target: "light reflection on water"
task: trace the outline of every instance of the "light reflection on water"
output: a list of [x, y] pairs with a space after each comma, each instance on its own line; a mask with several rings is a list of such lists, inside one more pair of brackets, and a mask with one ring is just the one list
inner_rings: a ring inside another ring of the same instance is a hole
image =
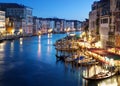
[[[111, 78], [100, 81], [99, 82], [95, 81], [88, 81], [84, 79], [82, 79], [81, 74], [81, 70], [83, 70], [86, 68], [82, 68], [74, 66], [74, 64], [65, 63], [65, 62], [57, 60], [55, 56], [56, 52], [55, 53], [55, 48], [53, 45], [55, 41], [65, 36], [66, 34], [53, 34], [49, 35], [45, 35], [37, 37], [25, 38], [21, 38], [18, 40], [11, 41], [7, 42], [4, 42], [0, 44], [0, 80], [3, 80], [0, 82], [0, 85], [1, 86], [119, 86], [120, 84], [120, 76], [115, 76]], [[1, 63], [2, 60], [5, 63]], [[13, 56], [12, 57], [12, 58], [9, 57]], [[93, 67], [92, 70], [94, 70]], [[3, 85], [1, 85], [1, 84], [5, 84]]]
[[98, 83], [98, 86], [116, 86], [120, 86], [120, 85], [118, 85], [117, 76], [115, 77], [113, 77], [109, 79], [107, 79]]
[[0, 64], [5, 62], [3, 60], [4, 58], [4, 53], [3, 55], [5, 48], [5, 46], [6, 42], [2, 42], [4, 43], [0, 43]]
[[88, 86], [120, 86], [120, 80], [119, 82], [120, 76], [119, 75], [115, 75], [117, 76], [114, 76], [110, 78], [104, 80], [98, 81], [90, 81], [88, 82]]
[[47, 52], [48, 56], [49, 55], [51, 51], [51, 46], [52, 48], [51, 44], [52, 46], [52, 41], [49, 37], [48, 41]]
[[20, 44], [22, 47], [23, 42], [23, 38], [20, 38]]
[[[87, 82], [88, 85], [85, 86], [119, 86], [118, 84], [120, 83], [118, 82], [118, 78], [120, 78], [120, 76], [119, 75], [114, 76], [107, 79], [104, 79], [104, 80], [99, 80], [99, 81], [89, 81]], [[86, 72], [86, 76], [89, 76], [90, 77], [93, 76], [95, 74], [99, 73], [99, 72], [101, 72], [101, 71], [106, 71], [102, 69], [102, 67], [101, 66], [92, 66], [89, 68], [89, 71], [85, 71]], [[88, 74], [90, 74], [88, 75]], [[95, 67], [96, 67], [96, 68]], [[89, 72], [89, 73], [88, 72]], [[87, 73], [88, 73], [88, 74]], [[86, 80], [87, 81], [87, 80]]]
[[5, 42], [1, 43], [0, 44], [0, 52], [4, 51]]
[[41, 55], [41, 35], [39, 35], [38, 40], [38, 57], [42, 56]]

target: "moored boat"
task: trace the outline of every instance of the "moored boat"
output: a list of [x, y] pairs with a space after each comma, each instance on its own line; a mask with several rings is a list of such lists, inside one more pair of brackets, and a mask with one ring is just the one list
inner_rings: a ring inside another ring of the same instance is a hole
[[115, 75], [117, 72], [113, 71], [115, 72], [105, 72], [107, 73], [101, 72], [97, 74], [92, 75], [94, 76], [88, 77], [83, 76], [84, 79], [89, 80], [101, 80], [106, 79]]
[[79, 55], [72, 55], [74, 56], [69, 56], [66, 58], [65, 59], [66, 62], [72, 62], [79, 57], [77, 56]]

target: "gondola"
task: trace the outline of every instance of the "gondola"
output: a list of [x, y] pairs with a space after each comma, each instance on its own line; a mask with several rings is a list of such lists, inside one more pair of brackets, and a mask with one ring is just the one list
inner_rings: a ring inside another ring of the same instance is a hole
[[114, 72], [107, 71], [109, 72], [100, 72], [97, 74], [92, 75], [94, 76], [88, 77], [82, 76], [84, 79], [89, 80], [101, 80], [109, 78], [115, 75], [116, 73], [117, 75], [117, 71], [112, 71]]

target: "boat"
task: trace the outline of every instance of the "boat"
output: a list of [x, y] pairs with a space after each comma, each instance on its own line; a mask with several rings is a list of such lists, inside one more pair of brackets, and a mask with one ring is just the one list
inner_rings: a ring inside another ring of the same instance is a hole
[[79, 65], [85, 66], [97, 64], [99, 63], [94, 59], [83, 56], [80, 56], [80, 58], [75, 59], [75, 63]]
[[56, 55], [56, 59], [57, 58], [64, 61], [66, 57], [67, 58], [69, 56], [59, 55], [61, 56]]
[[73, 55], [71, 56], [67, 56], [69, 57], [65, 58], [65, 62], [72, 62], [76, 59], [78, 59], [78, 55]]
[[[114, 76], [115, 74], [117, 74], [118, 71], [118, 69], [113, 66], [109, 66], [107, 68], [104, 68], [100, 66], [96, 66], [95, 64], [93, 67], [90, 68], [87, 68], [87, 70], [83, 72], [82, 77], [87, 80], [103, 80], [103, 79], [106, 79], [111, 77]], [[94, 73], [93, 73], [93, 68], [94, 68]], [[91, 72], [90, 72], [91, 69]], [[93, 73], [93, 74], [92, 74]]]
[[89, 80], [101, 80], [106, 79], [115, 75], [117, 73], [115, 72], [109, 72], [103, 73], [105, 72], [101, 72], [97, 74], [92, 75], [94, 76], [88, 77], [83, 76], [84, 79]]
[[65, 60], [65, 62], [72, 62], [73, 60], [73, 58], [69, 57], [68, 56]]

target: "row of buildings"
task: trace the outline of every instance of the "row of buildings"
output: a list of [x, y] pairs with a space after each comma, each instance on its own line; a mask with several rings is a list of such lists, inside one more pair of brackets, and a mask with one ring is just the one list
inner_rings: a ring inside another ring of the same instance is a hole
[[35, 33], [41, 31], [39, 32], [45, 33], [51, 31], [51, 30], [55, 33], [59, 33], [63, 32], [70, 31], [80, 30], [81, 26], [81, 22], [77, 20], [68, 20], [56, 18], [43, 18], [33, 17], [33, 32]]
[[51, 31], [52, 30], [54, 32], [62, 32], [69, 31], [80, 30], [81, 26], [81, 22], [77, 20], [68, 20], [56, 18], [43, 18], [37, 17], [32, 15], [32, 11], [33, 9], [29, 7], [19, 4], [15, 3], [0, 3], [0, 31], [1, 35], [10, 34], [21, 34], [21, 33], [25, 35], [27, 35], [38, 34], [42, 32], [43, 33], [47, 33]]
[[86, 30], [85, 27], [89, 26], [88, 27], [89, 34], [90, 34], [96, 37], [99, 37], [99, 39], [101, 42], [102, 47], [104, 48], [108, 46], [112, 46], [111, 47], [115, 46], [120, 47], [120, 36], [119, 38], [120, 32], [120, 0], [99, 0], [101, 1], [96, 1], [92, 4], [91, 8], [93, 9], [89, 12], [89, 19], [83, 22], [82, 27], [83, 28]]

